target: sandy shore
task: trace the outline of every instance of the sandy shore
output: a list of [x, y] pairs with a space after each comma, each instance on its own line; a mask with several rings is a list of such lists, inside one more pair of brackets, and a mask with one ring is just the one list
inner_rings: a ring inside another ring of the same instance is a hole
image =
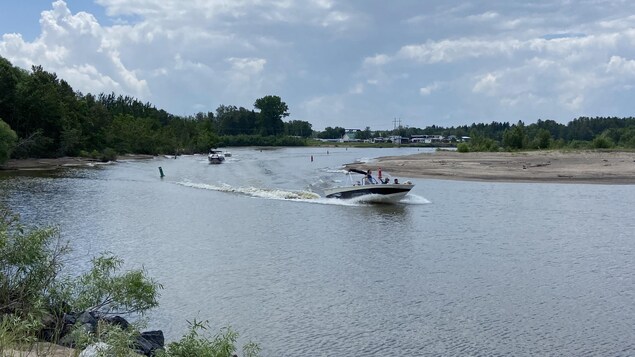
[[[37, 170], [52, 170], [67, 167], [94, 166], [107, 163], [105, 163], [95, 159], [79, 157], [63, 157], [59, 158], [36, 158], [32, 159], [8, 160], [5, 164], [0, 166], [0, 170], [10, 171]], [[150, 159], [155, 158], [155, 156], [149, 155], [123, 155], [118, 157], [118, 160], [129, 160]]]
[[635, 184], [635, 152], [573, 151], [538, 151], [511, 153], [507, 152], [491, 153], [486, 152], [462, 153], [447, 151], [439, 151], [432, 153], [426, 153], [404, 156], [382, 157], [371, 163], [365, 164], [347, 164], [347, 168], [372, 169], [375, 175], [378, 168], [390, 176], [399, 177], [489, 181], [522, 182], [549, 182], [615, 184]]
[[[363, 164], [346, 164], [348, 168], [371, 169], [376, 173], [378, 167], [388, 176], [403, 178], [427, 178], [489, 181], [526, 182], [598, 183], [603, 184], [635, 184], [635, 152], [585, 151], [537, 151], [512, 153], [506, 152], [491, 153], [487, 152], [461, 153], [450, 151], [438, 151], [433, 153], [424, 153], [406, 156], [397, 156], [381, 157], [371, 163]], [[48, 170], [76, 166], [94, 166], [102, 163], [88, 158], [65, 157], [53, 159], [41, 159], [9, 160], [0, 170]], [[152, 155], [128, 155], [117, 158], [121, 160], [153, 159]]]

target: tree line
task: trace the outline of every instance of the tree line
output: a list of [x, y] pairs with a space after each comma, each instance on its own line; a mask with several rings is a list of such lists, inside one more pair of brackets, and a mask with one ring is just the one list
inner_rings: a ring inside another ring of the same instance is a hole
[[252, 110], [241, 107], [221, 104], [215, 112], [199, 113], [192, 116], [176, 116], [129, 96], [110, 94], [83, 94], [75, 90], [64, 80], [38, 66], [33, 66], [30, 72], [14, 66], [5, 58], [0, 57], [0, 163], [9, 158], [80, 156], [94, 156], [109, 157], [127, 153], [150, 154], [207, 152], [211, 147], [249, 145], [306, 145], [305, 139], [313, 134], [310, 122], [296, 120], [284, 122], [283, 118], [289, 115], [287, 104], [278, 96], [270, 95], [255, 100]]
[[[307, 145], [307, 138], [340, 139], [347, 129], [341, 127], [328, 127], [317, 133], [309, 122], [300, 120], [282, 121], [289, 115], [288, 106], [279, 96], [271, 95], [256, 99], [251, 109], [232, 105], [220, 105], [215, 112], [202, 112], [189, 116], [177, 116], [131, 97], [112, 93], [86, 94], [76, 91], [64, 80], [38, 66], [33, 66], [30, 72], [14, 66], [5, 58], [0, 57], [0, 163], [13, 158], [76, 156], [89, 156], [107, 160], [126, 153], [149, 154], [200, 153], [217, 146], [292, 146]], [[635, 148], [635, 118], [580, 117], [564, 125], [551, 120], [540, 120], [527, 126], [520, 120], [515, 125], [508, 122], [476, 123], [455, 127], [429, 126], [425, 128], [400, 127], [393, 130], [373, 131], [368, 127], [356, 133], [357, 138], [366, 139], [396, 135], [407, 137], [414, 135], [442, 135], [448, 137], [470, 137], [469, 141], [457, 147], [462, 151], [483, 151], [561, 148]]]
[[[371, 131], [369, 127], [356, 132], [355, 138], [363, 140], [379, 137], [387, 138], [391, 136], [399, 136], [407, 138], [417, 135], [441, 135], [447, 138], [452, 137], [457, 144], [464, 138], [470, 138], [458, 147], [462, 151], [534, 150], [539, 149], [603, 149], [618, 148], [631, 149], [635, 148], [635, 118], [631, 117], [624, 118], [610, 117], [579, 117], [566, 124], [557, 123], [553, 120], [544, 120], [540, 119], [535, 123], [527, 125], [520, 121], [513, 125], [508, 122], [474, 123], [470, 125], [447, 127], [433, 125], [422, 129], [414, 127], [401, 127], [393, 130], [377, 131]], [[347, 130], [342, 127], [327, 127], [324, 131], [317, 133], [316, 137], [322, 139], [337, 139], [342, 137]]]

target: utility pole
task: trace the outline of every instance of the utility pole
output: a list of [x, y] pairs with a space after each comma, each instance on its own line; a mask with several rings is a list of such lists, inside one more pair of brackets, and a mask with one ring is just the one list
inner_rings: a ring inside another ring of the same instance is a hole
[[[399, 128], [401, 128], [401, 119], [394, 118], [393, 121], [393, 130], [395, 130]], [[397, 124], [398, 122], [398, 126]]]

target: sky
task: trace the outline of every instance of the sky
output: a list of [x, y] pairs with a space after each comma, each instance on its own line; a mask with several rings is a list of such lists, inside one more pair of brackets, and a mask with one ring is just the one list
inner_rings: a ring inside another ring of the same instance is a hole
[[252, 109], [256, 99], [275, 94], [288, 104], [290, 116], [284, 120], [308, 120], [316, 131], [331, 127], [386, 130], [398, 125], [423, 128], [434, 125], [447, 127], [477, 123], [553, 120], [564, 123], [581, 116], [633, 116], [635, 92], [635, 2], [630, 0], [475, 0], [471, 1], [395, 0], [188, 0], [36, 0], [0, 2], [0, 54], [14, 65], [29, 70], [33, 64], [55, 73], [81, 93], [113, 93], [131, 96], [177, 115], [194, 115], [199, 112], [213, 112], [222, 104]]

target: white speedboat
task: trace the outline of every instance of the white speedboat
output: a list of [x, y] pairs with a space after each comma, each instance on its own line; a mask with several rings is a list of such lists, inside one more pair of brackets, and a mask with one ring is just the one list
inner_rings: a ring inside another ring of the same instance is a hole
[[225, 157], [223, 153], [224, 152], [220, 150], [210, 149], [208, 156], [208, 160], [210, 164], [219, 164], [225, 161]]
[[[376, 180], [366, 172], [355, 169], [349, 169], [347, 177], [347, 185], [333, 188], [328, 188], [324, 190], [326, 198], [334, 198], [345, 199], [360, 198], [367, 202], [397, 202], [407, 195], [414, 186], [409, 180], [404, 183], [388, 183], [388, 180], [381, 182]], [[360, 180], [354, 180], [352, 174], [354, 173], [364, 175]]]

